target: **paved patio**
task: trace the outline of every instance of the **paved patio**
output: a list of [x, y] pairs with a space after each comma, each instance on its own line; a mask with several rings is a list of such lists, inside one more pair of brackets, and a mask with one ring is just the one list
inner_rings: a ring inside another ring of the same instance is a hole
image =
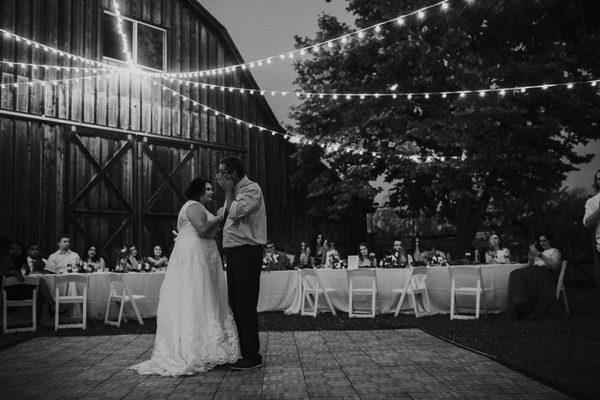
[[362, 331], [276, 332], [261, 332], [262, 351], [265, 362], [263, 368], [245, 372], [219, 370], [189, 377], [177, 378], [138, 375], [127, 367], [150, 357], [154, 335], [138, 335], [37, 338], [0, 352], [0, 399], [185, 399], [444, 399], [448, 398], [487, 399], [569, 399], [565, 395], [477, 354], [455, 346], [418, 330]]

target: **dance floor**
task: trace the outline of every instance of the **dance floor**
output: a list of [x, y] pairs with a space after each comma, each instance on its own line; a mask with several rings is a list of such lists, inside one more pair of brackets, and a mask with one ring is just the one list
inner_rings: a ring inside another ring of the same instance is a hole
[[150, 357], [154, 335], [91, 336], [87, 337], [39, 337], [0, 352], [0, 399], [203, 399], [444, 399], [455, 398], [480, 399], [569, 399], [565, 395], [476, 353], [458, 347], [415, 329], [400, 330], [291, 332], [261, 332], [262, 351], [265, 363], [262, 368], [244, 372], [217, 370], [195, 376], [176, 378], [138, 375], [127, 367]]

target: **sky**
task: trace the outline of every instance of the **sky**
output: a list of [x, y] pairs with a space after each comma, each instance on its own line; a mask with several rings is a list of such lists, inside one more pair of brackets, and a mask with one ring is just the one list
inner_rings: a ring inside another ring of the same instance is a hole
[[[201, 4], [217, 19], [225, 26], [245, 61], [250, 61], [287, 52], [294, 49], [294, 35], [313, 37], [318, 29], [317, 22], [319, 15], [324, 13], [335, 16], [342, 21], [352, 25], [354, 17], [346, 11], [347, 0], [332, 0], [328, 3], [324, 0], [199, 0]], [[252, 73], [260, 88], [264, 90], [280, 90], [292, 92], [298, 88], [293, 84], [295, 72], [290, 62], [273, 62], [272, 64], [253, 69]], [[591, 192], [592, 175], [600, 168], [600, 140], [596, 140], [588, 145], [576, 147], [578, 152], [596, 154], [591, 163], [579, 166], [580, 170], [569, 174], [563, 185], [572, 188], [580, 187]], [[289, 107], [297, 101], [296, 96], [284, 96], [266, 97], [278, 119], [282, 124], [294, 122], [288, 118]]]

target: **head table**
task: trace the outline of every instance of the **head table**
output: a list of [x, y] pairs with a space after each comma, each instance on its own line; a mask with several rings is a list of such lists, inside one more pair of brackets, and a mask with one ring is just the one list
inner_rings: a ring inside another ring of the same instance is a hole
[[[257, 308], [258, 312], [283, 311], [288, 314], [300, 314], [301, 296], [300, 270], [288, 270], [286, 271], [263, 271], [261, 275], [260, 294]], [[506, 310], [508, 287], [508, 279], [511, 271], [525, 266], [525, 264], [495, 264], [493, 265], [481, 265], [485, 297], [489, 312], [499, 312]], [[155, 317], [159, 299], [159, 295], [165, 272], [151, 272], [149, 273], [127, 273], [121, 274], [132, 293], [146, 296], [137, 302], [142, 317]], [[394, 289], [403, 288], [409, 275], [409, 269], [385, 269], [375, 268], [377, 283], [377, 309], [379, 313], [393, 313], [400, 295], [391, 291]], [[450, 303], [450, 279], [447, 267], [428, 267], [427, 285], [431, 304], [431, 313], [449, 313]], [[319, 269], [317, 272], [325, 287], [337, 289], [329, 294], [335, 308], [348, 313], [348, 283], [346, 269]], [[103, 320], [105, 313], [109, 290], [105, 272], [89, 274], [88, 299], [88, 314], [91, 318]], [[39, 275], [47, 284], [53, 297], [54, 293], [56, 275]], [[411, 312], [412, 308], [410, 300], [406, 299], [402, 307], [403, 311]], [[124, 311], [125, 316], [134, 317], [132, 308], [127, 306]], [[325, 301], [320, 301], [321, 305], [326, 306]], [[116, 307], [112, 306], [112, 312], [116, 312]], [[75, 289], [70, 286], [69, 291]]]

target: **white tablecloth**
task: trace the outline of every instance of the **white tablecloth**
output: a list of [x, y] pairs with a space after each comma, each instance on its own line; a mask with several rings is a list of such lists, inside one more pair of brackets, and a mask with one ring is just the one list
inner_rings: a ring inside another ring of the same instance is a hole
[[[481, 265], [484, 288], [488, 311], [493, 312], [500, 312], [505, 310], [507, 305], [508, 279], [511, 271], [525, 266], [527, 264], [497, 264], [493, 265]], [[394, 289], [403, 288], [408, 277], [408, 269], [384, 269], [376, 268], [377, 286], [377, 312], [382, 313], [389, 313], [394, 312], [400, 295], [391, 291]], [[450, 281], [448, 267], [428, 267], [427, 286], [431, 304], [431, 313], [449, 313], [450, 307]], [[344, 312], [349, 312], [348, 283], [346, 270], [319, 269], [317, 272], [324, 286], [336, 289], [335, 292], [330, 292], [330, 297], [335, 308]], [[297, 290], [298, 294], [294, 302], [285, 311], [289, 314], [300, 313], [302, 296], [298, 277]], [[471, 305], [471, 299], [462, 297], [457, 299], [461, 306], [467, 307]], [[409, 299], [405, 298], [402, 309], [408, 311], [412, 310], [412, 304]], [[320, 306], [327, 307], [324, 299], [319, 302]], [[300, 275], [298, 271], [290, 271], [288, 272]], [[365, 295], [364, 300], [369, 300]]]
[[[146, 296], [144, 299], [139, 299], [136, 303], [143, 318], [150, 317], [155, 317], [158, 305], [160, 289], [166, 272], [150, 272], [148, 273], [127, 273], [121, 274], [131, 293]], [[109, 287], [106, 277], [107, 273], [82, 274], [80, 275], [87, 275], [89, 279], [87, 306], [88, 316], [95, 319], [104, 320], [109, 292]], [[55, 280], [57, 275], [51, 275], [39, 275], [47, 284], [53, 297], [55, 294]], [[130, 305], [125, 305], [124, 312], [124, 316], [135, 318], [135, 313]], [[111, 308], [111, 318], [116, 316], [118, 310], [114, 302]]]
[[[300, 312], [301, 294], [299, 270], [281, 271], [262, 272], [257, 310], [261, 312], [274, 311], [284, 311], [288, 314], [296, 314]], [[481, 265], [486, 299], [489, 312], [500, 312], [507, 308], [508, 279], [510, 272], [526, 264]], [[151, 273], [127, 273], [122, 275], [132, 293], [147, 296], [136, 302], [143, 318], [155, 317], [159, 299], [160, 288], [165, 276], [165, 272], [153, 272]], [[400, 296], [391, 290], [404, 287], [408, 274], [407, 269], [381, 269], [376, 269], [378, 292], [377, 308], [379, 313], [392, 313]], [[427, 284], [433, 313], [448, 313], [450, 305], [450, 281], [447, 267], [430, 267], [427, 280]], [[90, 318], [104, 320], [109, 288], [105, 273], [89, 274], [88, 303], [88, 314]], [[334, 308], [348, 313], [348, 284], [346, 270], [322, 269], [318, 271], [325, 286], [335, 288], [336, 292], [330, 293]], [[56, 275], [39, 275], [47, 284], [53, 297], [54, 293]], [[123, 313], [128, 317], [135, 317], [133, 310], [128, 304]], [[402, 309], [408, 311], [412, 310], [410, 301], [406, 299]], [[113, 304], [111, 318], [116, 314], [116, 308]], [[319, 304], [326, 306], [324, 300]]]

